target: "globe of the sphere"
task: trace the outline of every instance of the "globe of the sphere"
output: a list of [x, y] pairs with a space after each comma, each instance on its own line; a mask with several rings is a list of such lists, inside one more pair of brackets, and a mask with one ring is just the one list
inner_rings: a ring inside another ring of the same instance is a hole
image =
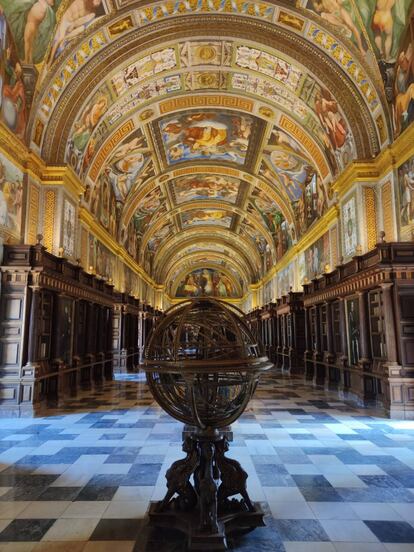
[[183, 302], [169, 310], [150, 336], [145, 355], [144, 369], [146, 370], [148, 384], [156, 400], [170, 415], [187, 424], [197, 426], [202, 429], [211, 428], [219, 428], [230, 424], [240, 416], [254, 392], [260, 373], [273, 366], [263, 352], [262, 347], [243, 320], [241, 311], [216, 300], [202, 298]]

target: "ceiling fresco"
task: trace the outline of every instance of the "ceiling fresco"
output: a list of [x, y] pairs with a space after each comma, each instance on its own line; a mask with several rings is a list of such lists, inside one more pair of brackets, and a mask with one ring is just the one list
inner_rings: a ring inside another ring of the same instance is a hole
[[234, 163], [238, 165], [245, 165], [253, 128], [254, 121], [252, 117], [235, 114], [237, 113], [209, 110], [183, 112], [166, 118], [158, 122], [158, 127], [163, 148], [163, 158], [168, 165], [189, 161], [221, 161]]
[[[380, 2], [376, 0], [290, 0], [265, 2], [218, 0], [26, 0], [0, 0], [1, 120], [49, 164], [68, 164], [86, 187], [81, 203], [117, 243], [175, 298], [207, 293], [226, 298], [240, 297], [289, 251], [333, 205], [332, 185], [353, 161], [373, 158], [403, 130], [412, 115], [412, 96], [408, 74], [411, 67], [411, 45], [406, 30], [412, 0]], [[396, 107], [388, 104], [381, 71], [396, 64]]]
[[220, 175], [200, 174], [202, 175], [187, 176], [176, 179], [171, 185], [171, 191], [177, 204], [181, 204], [189, 201], [204, 200], [215, 200], [226, 201], [232, 204], [236, 203], [239, 194], [246, 186], [246, 184], [237, 179], [230, 177], [225, 177]]

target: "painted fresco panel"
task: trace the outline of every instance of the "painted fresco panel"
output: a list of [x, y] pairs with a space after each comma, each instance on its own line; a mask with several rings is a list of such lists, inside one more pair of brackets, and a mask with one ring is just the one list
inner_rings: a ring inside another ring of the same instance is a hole
[[107, 279], [114, 279], [115, 271], [115, 264], [116, 264], [114, 255], [104, 246], [101, 243], [96, 237], [90, 234], [89, 237], [89, 264], [93, 267], [97, 274]]
[[65, 198], [63, 205], [63, 216], [62, 239], [62, 246], [64, 250], [64, 255], [71, 257], [74, 255], [75, 249], [75, 239], [76, 217], [76, 210], [74, 204]]
[[106, 160], [102, 167], [100, 178], [104, 176], [109, 179], [117, 201], [124, 202], [132, 188], [139, 182], [139, 178], [149, 157], [148, 146], [140, 128], [134, 132], [120, 144], [119, 144]]
[[295, 289], [295, 266], [293, 261], [289, 265], [277, 273], [277, 291], [278, 297], [280, 297], [287, 294], [291, 289]]
[[343, 237], [344, 255], [347, 257], [354, 255], [356, 251], [358, 239], [356, 195], [352, 195], [342, 206]]
[[327, 232], [305, 251], [305, 261], [306, 277], [310, 280], [324, 273], [326, 265], [330, 265], [330, 245], [329, 232]]
[[173, 184], [173, 188], [175, 192], [176, 203], [179, 204], [189, 201], [210, 199], [220, 201], [226, 201], [235, 204], [237, 199], [240, 185], [240, 180], [226, 176], [203, 174], [193, 176], [187, 176], [176, 179]]
[[26, 105], [26, 94], [23, 81], [23, 71], [21, 62], [4, 13], [0, 9], [0, 81], [1, 119], [10, 130], [14, 133], [22, 140], [24, 140], [28, 115]]
[[15, 237], [20, 238], [22, 218], [23, 190], [23, 172], [12, 164], [6, 157], [0, 154], [0, 232], [7, 235], [10, 234]]
[[183, 227], [186, 227], [200, 225], [218, 225], [226, 228], [230, 228], [233, 218], [233, 213], [229, 211], [209, 209], [202, 209], [185, 212], [181, 215]]
[[[11, 28], [17, 47], [19, 58], [27, 64], [40, 64], [44, 59], [48, 45], [56, 25], [56, 14], [60, 5], [62, 0], [51, 0], [47, 1], [31, 0], [2, 0], [1, 4]], [[31, 30], [35, 32], [27, 32]]]
[[341, 32], [354, 42], [365, 59], [368, 51], [368, 43], [365, 37], [366, 32], [377, 57], [389, 61], [395, 60], [398, 52], [399, 43], [407, 21], [407, 15], [412, 0], [386, 0], [382, 1], [374, 0], [308, 0], [307, 7], [317, 13], [324, 19], [333, 25]]
[[203, 110], [201, 111], [188, 111], [160, 120], [159, 125], [167, 163], [171, 165], [180, 162], [194, 160], [218, 160], [232, 162], [242, 166], [245, 162], [253, 124], [253, 117], [223, 112]]
[[397, 136], [407, 128], [414, 120], [414, 20], [412, 20], [410, 25], [402, 42], [395, 69], [394, 96], [394, 114], [395, 134]]
[[239, 295], [232, 282], [227, 275], [222, 272], [209, 268], [195, 270], [185, 276], [180, 282], [176, 291], [176, 297], [192, 297], [203, 296], [226, 297], [236, 297]]
[[398, 168], [398, 185], [399, 207], [398, 218], [400, 230], [400, 239], [404, 241], [410, 241], [414, 239], [414, 156]]

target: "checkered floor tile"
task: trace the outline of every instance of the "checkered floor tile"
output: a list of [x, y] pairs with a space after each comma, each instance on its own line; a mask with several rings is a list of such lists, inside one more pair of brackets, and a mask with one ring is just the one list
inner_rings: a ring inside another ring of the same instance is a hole
[[[414, 552], [414, 422], [387, 420], [379, 410], [362, 409], [322, 389], [303, 385], [301, 380], [274, 373], [265, 377], [243, 417], [233, 425], [234, 438], [229, 455], [238, 459], [249, 474], [248, 487], [252, 499], [261, 502], [267, 513], [266, 526], [230, 543], [231, 547], [241, 551], [330, 552]], [[155, 405], [141, 375], [117, 378], [100, 389], [80, 396], [38, 418], [0, 419], [0, 551], [34, 552], [180, 552], [186, 549], [180, 533], [150, 530], [145, 520], [149, 501], [162, 498], [165, 492], [165, 471], [174, 460], [181, 457], [181, 426]]]

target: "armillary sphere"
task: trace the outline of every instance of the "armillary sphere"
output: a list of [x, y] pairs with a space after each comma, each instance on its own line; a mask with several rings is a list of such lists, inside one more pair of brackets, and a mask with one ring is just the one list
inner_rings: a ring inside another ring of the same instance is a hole
[[174, 418], [186, 424], [183, 446], [186, 457], [173, 463], [166, 474], [168, 492], [162, 501], [150, 505], [150, 522], [155, 525], [179, 529], [187, 533], [189, 550], [223, 550], [227, 548], [227, 536], [233, 532], [250, 530], [264, 524], [260, 505], [251, 501], [246, 488], [247, 475], [238, 462], [225, 456], [229, 444], [230, 426], [244, 411], [255, 390], [261, 373], [274, 366], [263, 353], [262, 347], [242, 318], [242, 312], [233, 306], [212, 298], [199, 298], [185, 301], [169, 309], [150, 336], [144, 362], [148, 385], [160, 406]]

